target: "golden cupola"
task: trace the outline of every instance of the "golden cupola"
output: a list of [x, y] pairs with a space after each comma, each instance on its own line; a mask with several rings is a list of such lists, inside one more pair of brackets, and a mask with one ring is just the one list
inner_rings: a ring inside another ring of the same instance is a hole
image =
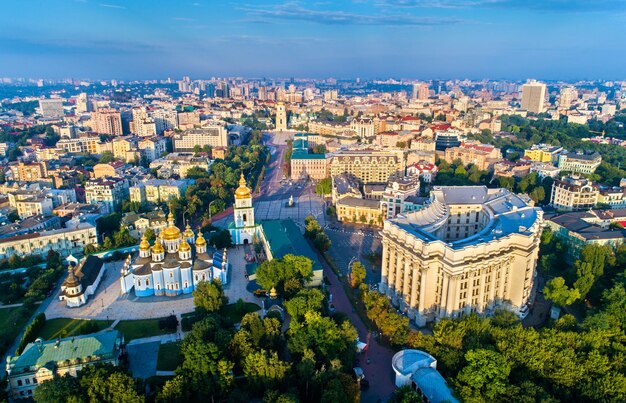
[[251, 193], [250, 189], [246, 186], [246, 182], [244, 176], [242, 171], [239, 182], [239, 187], [236, 189], [235, 194], [235, 198], [238, 199], [242, 199], [249, 198], [251, 197]]
[[186, 229], [183, 234], [183, 235], [185, 239], [194, 238], [195, 235], [189, 224], [187, 224]]
[[184, 237], [178, 249], [179, 252], [190, 252], [191, 250], [191, 248], [188, 242], [187, 242], [185, 238]]
[[155, 254], [161, 254], [165, 252], [164, 248], [161, 242], [161, 238], [159, 237], [157, 237], [155, 243], [152, 247], [152, 253]]
[[146, 251], [150, 249], [150, 245], [144, 233], [141, 238], [141, 242], [139, 246], [139, 249], [143, 251]]
[[199, 231], [198, 236], [195, 242], [195, 245], [198, 246], [203, 247], [201, 246], [206, 246], [207, 243], [201, 231]]
[[175, 226], [174, 219], [174, 215], [170, 206], [170, 211], [168, 215], [168, 227], [163, 230], [161, 234], [164, 240], [169, 241], [177, 240], [181, 238], [181, 233], [180, 229]]

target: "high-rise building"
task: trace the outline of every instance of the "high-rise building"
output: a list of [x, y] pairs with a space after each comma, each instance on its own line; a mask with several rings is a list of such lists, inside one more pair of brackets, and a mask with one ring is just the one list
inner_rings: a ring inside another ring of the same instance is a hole
[[286, 131], [287, 129], [287, 119], [286, 108], [284, 104], [285, 103], [280, 102], [277, 104], [276, 115], [276, 130], [281, 131]]
[[534, 300], [533, 285], [543, 223], [543, 210], [529, 206], [525, 200], [505, 189], [489, 189], [483, 186], [435, 187], [431, 194], [431, 200], [424, 209], [401, 215], [384, 223], [381, 292], [391, 298], [391, 302], [419, 325], [446, 317], [456, 317], [475, 312], [490, 314], [500, 307], [507, 308], [523, 316], [528, 312], [528, 304]]
[[522, 93], [521, 108], [529, 112], [536, 113], [540, 113], [544, 112], [544, 104], [546, 92], [546, 85], [542, 83], [534, 81], [530, 81], [522, 86]]
[[80, 93], [77, 98], [76, 103], [76, 112], [78, 113], [82, 113], [89, 112], [90, 110], [88, 97], [86, 93]]
[[415, 96], [416, 85], [414, 83], [413, 92], [414, 90], [413, 97], [416, 98], [421, 101], [425, 101], [429, 99], [430, 95], [430, 91], [428, 85], [425, 83], [420, 83], [417, 87], [417, 96]]
[[117, 136], [123, 135], [121, 115], [120, 112], [112, 108], [100, 108], [95, 111], [92, 116], [93, 125], [93, 129], [96, 133]]
[[40, 99], [39, 102], [39, 107], [41, 115], [45, 118], [60, 118], [64, 116], [63, 107], [63, 99]]
[[571, 87], [564, 87], [560, 90], [559, 105], [559, 109], [568, 109], [572, 106], [573, 101], [577, 99], [577, 92], [575, 88]]

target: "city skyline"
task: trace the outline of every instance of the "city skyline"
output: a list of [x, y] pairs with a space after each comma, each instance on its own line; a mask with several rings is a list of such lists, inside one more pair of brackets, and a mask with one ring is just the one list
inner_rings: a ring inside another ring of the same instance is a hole
[[622, 79], [619, 67], [626, 57], [619, 39], [625, 35], [626, 4], [616, 0], [588, 1], [446, 0], [366, 0], [337, 2], [271, 1], [238, 4], [207, 1], [187, 2], [107, 1], [58, 0], [46, 4], [26, 2], [4, 4], [5, 13], [16, 17], [7, 20], [0, 31], [0, 76], [58, 78], [68, 77], [133, 79], [190, 76], [278, 76], [362, 78], [413, 77], [419, 78], [522, 79], [533, 77], [543, 80]]

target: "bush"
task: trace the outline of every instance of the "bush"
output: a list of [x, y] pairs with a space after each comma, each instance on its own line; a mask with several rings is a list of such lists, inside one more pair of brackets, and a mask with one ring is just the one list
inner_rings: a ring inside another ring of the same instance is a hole
[[167, 317], [160, 320], [159, 321], [159, 329], [164, 330], [176, 331], [176, 330], [178, 326], [178, 321], [175, 315], [171, 315]]

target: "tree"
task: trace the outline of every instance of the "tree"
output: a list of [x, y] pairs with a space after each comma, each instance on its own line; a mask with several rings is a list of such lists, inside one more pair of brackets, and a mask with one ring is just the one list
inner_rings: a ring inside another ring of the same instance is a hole
[[323, 144], [317, 144], [319, 145], [315, 145], [312, 150], [313, 154], [325, 154], [326, 152], [326, 146]]
[[496, 401], [501, 399], [505, 394], [509, 386], [508, 377], [511, 371], [511, 367], [506, 358], [497, 352], [485, 349], [469, 350], [465, 355], [467, 364], [461, 371], [456, 379], [461, 392], [461, 396], [465, 400], [485, 399], [488, 401]]
[[284, 303], [287, 312], [291, 317], [291, 321], [300, 321], [304, 319], [304, 315], [309, 311], [320, 312], [323, 306], [324, 296], [320, 290], [316, 289], [301, 289], [295, 296]]
[[79, 387], [78, 379], [68, 374], [66, 375], [43, 382], [34, 390], [34, 400], [38, 403], [54, 403], [66, 401], [67, 402], [73, 401], [78, 402], [82, 400], [79, 393], [80, 388]]
[[244, 374], [253, 388], [257, 390], [265, 390], [272, 389], [281, 384], [285, 378], [290, 368], [290, 364], [279, 359], [276, 352], [269, 352], [262, 350], [253, 352], [245, 358], [243, 369]]
[[153, 241], [156, 239], [156, 235], [153, 229], [151, 228], [146, 228], [143, 234], [149, 242]]
[[366, 276], [366, 268], [362, 263], [358, 262], [353, 262], [351, 269], [351, 284], [352, 288], [356, 288], [365, 280]]
[[[281, 294], [285, 292], [285, 285], [295, 281], [299, 289], [312, 278], [312, 261], [306, 257], [288, 254], [281, 258], [263, 262], [256, 271], [257, 283], [267, 290], [274, 288]], [[294, 294], [299, 290], [291, 288]]]
[[187, 171], [186, 176], [187, 179], [195, 179], [206, 178], [210, 178], [210, 175], [208, 171], [199, 167], [192, 167]]
[[127, 374], [120, 372], [115, 372], [106, 378], [102, 378], [98, 376], [93, 378], [87, 391], [90, 401], [117, 403], [117, 402], [134, 403], [140, 403], [145, 401], [144, 397], [137, 392], [138, 388], [137, 381]]
[[332, 190], [332, 179], [330, 178], [325, 178], [321, 180], [316, 184], [316, 194], [323, 197], [324, 196], [331, 194]]
[[99, 163], [104, 164], [112, 162], [115, 158], [112, 152], [110, 151], [104, 151], [101, 155], [100, 160], [99, 158]]
[[228, 300], [223, 291], [221, 283], [217, 278], [210, 281], [212, 282], [203, 281], [198, 284], [193, 292], [194, 302], [196, 308], [203, 312], [215, 312], [220, 310], [222, 306], [226, 304]]
[[230, 232], [226, 229], [221, 229], [210, 236], [208, 243], [218, 249], [228, 248], [232, 246], [232, 238]]
[[545, 192], [543, 187], [536, 187], [531, 191], [530, 195], [529, 195], [531, 199], [537, 203], [543, 201], [545, 198]]
[[173, 378], [168, 380], [164, 385], [162, 389], [157, 396], [156, 402], [161, 403], [183, 403], [191, 401], [191, 393], [190, 386], [185, 377], [177, 375]]
[[544, 294], [546, 298], [552, 300], [556, 304], [561, 306], [565, 306], [570, 305], [574, 302], [580, 298], [580, 294], [579, 290], [575, 288], [569, 289], [565, 283], [564, 277], [557, 277], [547, 282], [544, 288]]

